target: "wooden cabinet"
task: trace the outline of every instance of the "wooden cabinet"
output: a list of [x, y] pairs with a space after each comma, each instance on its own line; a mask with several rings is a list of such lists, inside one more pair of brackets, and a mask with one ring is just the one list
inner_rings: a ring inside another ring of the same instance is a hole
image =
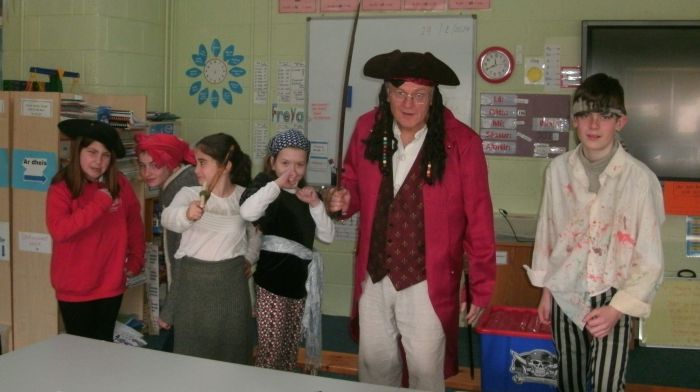
[[[541, 289], [531, 285], [523, 266], [531, 263], [533, 248], [533, 244], [528, 242], [497, 242], [498, 259], [496, 287], [491, 301], [491, 305], [526, 307], [537, 308], [541, 294]], [[504, 260], [506, 264], [501, 264]]]
[[11, 213], [10, 200], [10, 175], [9, 168], [10, 150], [9, 146], [10, 137], [9, 133], [10, 127], [10, 92], [0, 92], [0, 340], [3, 352], [12, 346], [11, 337], [12, 310], [11, 295], [11, 273], [10, 242], [10, 217]]
[[[12, 327], [15, 349], [55, 335], [59, 332], [60, 324], [58, 307], [50, 280], [51, 239], [45, 224], [46, 192], [52, 176], [60, 165], [59, 157], [62, 146], [57, 124], [60, 120], [61, 98], [74, 98], [73, 94], [29, 92], [12, 92], [12, 153], [13, 169], [12, 188]], [[87, 103], [131, 110], [140, 118], [145, 118], [146, 106], [146, 96], [82, 96]], [[127, 291], [123, 301], [122, 311], [143, 316], [144, 286], [138, 286]], [[143, 195], [143, 186], [136, 184], [137, 195]], [[24, 164], [35, 167], [20, 169]]]

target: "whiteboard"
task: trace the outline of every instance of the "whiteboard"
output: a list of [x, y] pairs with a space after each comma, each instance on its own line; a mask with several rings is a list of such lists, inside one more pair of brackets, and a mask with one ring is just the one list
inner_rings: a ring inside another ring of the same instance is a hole
[[640, 343], [645, 346], [653, 347], [686, 348], [700, 349], [700, 279], [694, 278], [665, 278], [657, 293], [652, 305], [650, 317], [642, 322], [640, 328]]
[[[367, 60], [376, 55], [394, 50], [418, 52], [430, 52], [451, 67], [460, 79], [460, 86], [439, 86], [445, 105], [452, 110], [456, 117], [467, 124], [471, 123], [471, 115], [473, 106], [475, 19], [472, 15], [450, 16], [368, 17], [359, 16], [349, 82], [352, 90], [351, 98], [345, 116], [344, 150], [347, 146], [357, 118], [377, 105], [377, 98], [381, 84], [380, 80], [363, 76], [362, 69]], [[337, 153], [339, 120], [346, 61], [353, 18], [308, 18], [307, 35], [307, 86], [306, 129], [312, 146], [306, 180], [312, 184], [321, 185], [330, 184], [331, 170], [329, 159], [336, 159]]]

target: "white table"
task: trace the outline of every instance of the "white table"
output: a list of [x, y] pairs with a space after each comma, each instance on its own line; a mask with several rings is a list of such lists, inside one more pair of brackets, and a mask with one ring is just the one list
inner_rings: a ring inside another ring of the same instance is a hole
[[88, 339], [64, 334], [0, 356], [0, 391], [25, 392], [127, 392], [139, 391], [206, 392], [260, 391], [273, 392], [382, 392], [397, 391], [406, 392], [410, 390], [259, 368], [204, 359]]

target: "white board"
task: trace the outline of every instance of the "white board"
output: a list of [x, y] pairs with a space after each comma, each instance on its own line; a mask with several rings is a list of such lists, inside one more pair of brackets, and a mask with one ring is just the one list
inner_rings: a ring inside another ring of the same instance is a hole
[[[367, 60], [376, 55], [394, 50], [417, 52], [430, 52], [451, 67], [460, 79], [460, 86], [439, 86], [446, 106], [463, 122], [470, 124], [473, 104], [475, 19], [472, 15], [452, 16], [368, 17], [359, 16], [349, 82], [352, 92], [350, 105], [346, 111], [343, 150], [347, 145], [357, 118], [377, 105], [377, 98], [382, 81], [362, 76], [362, 69]], [[353, 18], [312, 18], [308, 19], [307, 64], [307, 135], [313, 144], [307, 175], [308, 183], [320, 185], [330, 184], [331, 174], [329, 159], [336, 159], [337, 153], [339, 120], [346, 61]]]

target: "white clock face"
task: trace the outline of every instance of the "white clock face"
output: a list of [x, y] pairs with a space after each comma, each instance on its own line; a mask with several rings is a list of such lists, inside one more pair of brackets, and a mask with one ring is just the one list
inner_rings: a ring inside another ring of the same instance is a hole
[[498, 83], [503, 82], [511, 76], [513, 72], [514, 62], [514, 58], [507, 49], [500, 47], [490, 47], [481, 52], [478, 58], [477, 68], [481, 77], [488, 82], [493, 83]]
[[510, 73], [512, 67], [509, 57], [505, 53], [498, 51], [492, 51], [485, 54], [481, 61], [480, 66], [484, 75], [492, 79], [499, 79], [504, 77]]
[[206, 62], [203, 73], [204, 77], [209, 83], [216, 84], [223, 82], [226, 78], [227, 74], [227, 67], [226, 63], [222, 60], [218, 58], [212, 58]]

